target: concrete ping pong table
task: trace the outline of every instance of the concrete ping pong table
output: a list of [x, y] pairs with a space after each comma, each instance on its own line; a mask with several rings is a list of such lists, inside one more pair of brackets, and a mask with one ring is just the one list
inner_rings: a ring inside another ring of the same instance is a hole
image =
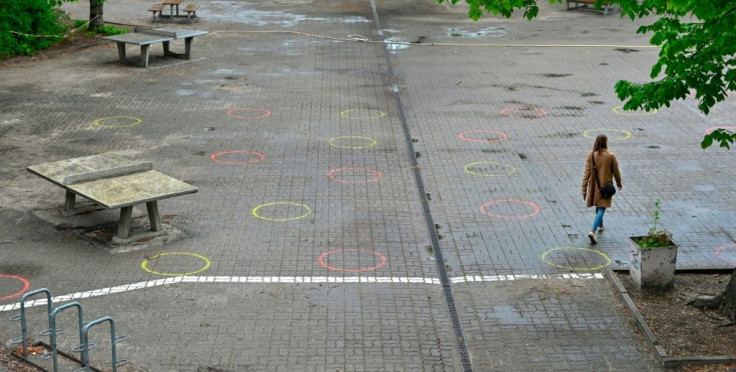
[[[68, 216], [93, 210], [121, 208], [117, 235], [113, 237], [113, 243], [126, 243], [163, 234], [160, 219], [157, 201], [185, 194], [195, 193], [199, 190], [193, 186], [152, 169], [152, 163], [133, 161], [114, 154], [102, 154], [28, 166], [27, 170], [65, 189], [66, 197], [63, 215]], [[151, 231], [130, 235], [133, 206], [146, 203], [151, 227]], [[75, 208], [76, 194], [88, 199], [97, 204], [79, 208]]]
[[[150, 29], [136, 27], [135, 32], [117, 35], [104, 36], [103, 39], [116, 42], [120, 61], [147, 68], [150, 54], [150, 45], [156, 43], [163, 43], [164, 55], [177, 58], [190, 59], [192, 42], [194, 37], [207, 34], [206, 31], [172, 27], [166, 27]], [[126, 44], [140, 45], [141, 49], [141, 59], [139, 63], [126, 58]], [[170, 51], [170, 42], [177, 39], [184, 39], [185, 43], [185, 53], [175, 53]]]

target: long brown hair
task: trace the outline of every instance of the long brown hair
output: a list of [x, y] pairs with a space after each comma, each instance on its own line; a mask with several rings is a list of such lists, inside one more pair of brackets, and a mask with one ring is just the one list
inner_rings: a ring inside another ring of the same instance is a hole
[[601, 134], [597, 136], [593, 146], [593, 152], [599, 152], [603, 150], [607, 150], [607, 137], [605, 134]]

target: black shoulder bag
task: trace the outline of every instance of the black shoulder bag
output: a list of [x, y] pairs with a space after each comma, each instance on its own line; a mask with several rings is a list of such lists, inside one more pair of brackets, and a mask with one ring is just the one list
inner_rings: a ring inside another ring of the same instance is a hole
[[592, 156], [592, 160], [593, 168], [596, 179], [597, 184], [602, 198], [607, 199], [612, 197], [616, 193], [616, 189], [612, 182], [610, 182], [602, 186], [598, 178], [597, 172], [597, 168], [595, 164], [595, 155], [593, 151]]

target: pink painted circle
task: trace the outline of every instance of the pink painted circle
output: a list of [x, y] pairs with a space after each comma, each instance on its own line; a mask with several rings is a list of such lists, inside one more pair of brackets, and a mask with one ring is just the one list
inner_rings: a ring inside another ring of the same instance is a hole
[[711, 127], [707, 129], [705, 133], [708, 134], [709, 134], [715, 130], [718, 129], [724, 129], [729, 131], [733, 131], [736, 130], [736, 126], [719, 126], [717, 127]]
[[[369, 250], [363, 249], [347, 248], [343, 249], [334, 250], [323, 253], [319, 256], [318, 261], [320, 265], [330, 270], [344, 272], [360, 272], [371, 271], [376, 270], [383, 266], [387, 260], [385, 256], [377, 252]], [[374, 255], [380, 258], [381, 262], [377, 265], [370, 267], [350, 269], [332, 266], [327, 264], [324, 260], [329, 256], [338, 253], [343, 253], [345, 252], [366, 253]]]
[[[462, 132], [457, 136], [464, 141], [480, 143], [497, 143], [502, 141], [508, 138], [507, 134], [503, 132], [491, 130], [475, 129], [477, 130], [473, 130]], [[488, 139], [481, 139], [469, 138], [468, 136], [476, 133], [489, 134], [496, 134], [498, 138]]]
[[23, 288], [19, 291], [13, 294], [2, 297], [0, 297], [0, 301], [1, 300], [11, 299], [19, 296], [26, 292], [29, 288], [30, 284], [28, 280], [22, 277], [14, 275], [4, 274], [0, 274], [0, 278], [8, 278], [15, 279], [19, 281], [23, 284]]
[[503, 109], [499, 112], [505, 116], [519, 116], [523, 118], [539, 118], [547, 116], [547, 112], [545, 109], [538, 107], [511, 107]]
[[[215, 153], [210, 156], [213, 161], [223, 164], [239, 165], [250, 164], [254, 164], [264, 160], [265, 156], [262, 154], [256, 152], [241, 150], [233, 150], [229, 151], [222, 151]], [[218, 157], [222, 155], [226, 155], [227, 154], [246, 154], [255, 155], [256, 159], [251, 161], [237, 162], [221, 160]]]
[[[357, 184], [375, 182], [380, 180], [382, 176], [381, 172], [371, 169], [356, 167], [344, 167], [335, 169], [329, 171], [328, 176], [332, 181], [348, 184]], [[336, 174], [343, 171], [353, 171], [369, 173], [373, 173], [373, 178], [368, 179], [360, 181], [351, 181], [337, 178]]]
[[[481, 213], [485, 214], [491, 217], [506, 219], [517, 219], [528, 218], [532, 217], [536, 215], [540, 212], [540, 208], [534, 203], [527, 201], [512, 199], [504, 199], [500, 200], [496, 200], [490, 201], [481, 205], [480, 209]], [[507, 215], [490, 213], [487, 209], [487, 207], [501, 203], [514, 204], [519, 204], [531, 206], [535, 210], [531, 213], [523, 215]]]
[[235, 109], [231, 109], [226, 113], [231, 117], [240, 119], [259, 118], [265, 118], [271, 116], [271, 111], [266, 109], [258, 108], [242, 108], [238, 109], [234, 108]]
[[731, 248], [736, 248], [736, 244], [730, 244], [726, 245], [720, 246], [715, 249], [715, 254], [719, 259], [732, 265], [736, 266], [736, 261], [731, 260], [723, 257], [722, 254], [724, 250]]

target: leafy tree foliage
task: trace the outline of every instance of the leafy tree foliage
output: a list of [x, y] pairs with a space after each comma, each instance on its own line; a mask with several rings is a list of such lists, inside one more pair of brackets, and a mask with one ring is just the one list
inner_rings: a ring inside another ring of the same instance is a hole
[[[465, 0], [469, 7], [469, 17], [477, 21], [483, 15], [483, 11], [496, 15], [501, 15], [508, 18], [512, 15], [515, 10], [519, 9], [524, 11], [524, 17], [530, 20], [536, 17], [539, 11], [536, 0]], [[449, 0], [452, 4], [457, 4], [460, 0]], [[550, 0], [550, 3], [560, 2], [563, 0]], [[435, 0], [439, 3], [447, 2], [448, 0]]]
[[46, 0], [4, 0], [0, 9], [0, 56], [23, 55], [31, 55], [37, 50], [46, 49], [59, 39], [53, 35], [62, 34], [65, 28], [60, 22], [57, 15], [53, 10], [54, 5]]
[[623, 80], [616, 84], [616, 91], [620, 99], [626, 100], [624, 109], [657, 109], [663, 106], [669, 106], [670, 102], [677, 99], [683, 99], [693, 90], [699, 102], [698, 107], [704, 114], [708, 114], [712, 106], [724, 100], [729, 90], [736, 90], [736, 61], [731, 58], [736, 52], [736, 2], [729, 0], [702, 1], [694, 0], [682, 1], [670, 1], [650, 0], [639, 2], [635, 0], [619, 0], [623, 13], [632, 19], [645, 17], [651, 14], [659, 17], [653, 24], [640, 27], [638, 33], [652, 33], [651, 45], [661, 46], [658, 60], [652, 68], [650, 76], [653, 80], [663, 74], [661, 79], [645, 84], [634, 84]]

